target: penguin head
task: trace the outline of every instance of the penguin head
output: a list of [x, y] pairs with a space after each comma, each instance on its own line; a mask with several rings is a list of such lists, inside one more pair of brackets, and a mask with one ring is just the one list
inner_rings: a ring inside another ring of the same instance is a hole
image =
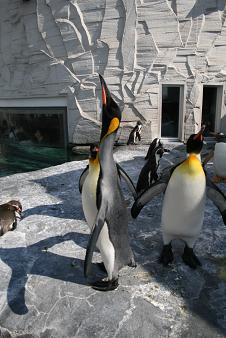
[[95, 160], [99, 151], [99, 148], [97, 144], [91, 144], [90, 147], [90, 157], [88, 157], [92, 160]]
[[205, 128], [205, 126], [202, 126], [200, 131], [196, 134], [194, 134], [190, 135], [189, 139], [188, 139], [186, 147], [187, 149], [187, 153], [190, 154], [190, 153], [199, 154], [201, 151], [202, 150], [204, 137], [203, 136], [203, 132]]
[[163, 147], [163, 144], [161, 140], [162, 139], [156, 138], [152, 141], [153, 150], [154, 149], [157, 147]]
[[107, 136], [111, 134], [116, 133], [119, 127], [121, 119], [121, 112], [119, 107], [115, 101], [113, 99], [102, 76], [100, 75], [99, 74], [101, 84], [102, 96], [102, 124], [101, 137], [101, 141]]
[[22, 206], [20, 202], [21, 201], [14, 200], [12, 200], [6, 203], [7, 207], [10, 211], [13, 211], [17, 213], [19, 218], [21, 218], [22, 214]]
[[156, 147], [153, 151], [150, 157], [150, 161], [154, 163], [158, 166], [158, 164], [164, 153], [164, 149], [160, 146], [158, 147]]

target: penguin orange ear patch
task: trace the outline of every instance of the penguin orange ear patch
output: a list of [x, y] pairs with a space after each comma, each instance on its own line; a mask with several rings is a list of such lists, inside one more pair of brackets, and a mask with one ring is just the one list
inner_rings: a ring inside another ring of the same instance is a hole
[[119, 127], [119, 122], [120, 124], [118, 117], [117, 119], [116, 117], [112, 119], [109, 126], [107, 134], [111, 134], [112, 133]]
[[118, 118], [114, 117], [111, 121], [109, 125], [107, 133], [102, 137], [101, 141], [106, 137], [111, 134], [118, 129], [118, 128], [120, 124], [120, 122]]

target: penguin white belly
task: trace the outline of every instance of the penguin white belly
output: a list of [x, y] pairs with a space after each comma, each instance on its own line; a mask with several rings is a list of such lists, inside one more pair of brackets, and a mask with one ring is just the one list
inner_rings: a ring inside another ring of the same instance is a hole
[[[98, 212], [96, 204], [96, 193], [97, 185], [99, 174], [99, 170], [91, 170], [87, 176], [83, 185], [82, 194], [82, 202], [84, 214], [87, 222], [90, 229], [91, 230], [93, 226]], [[98, 238], [96, 246], [100, 251], [105, 267], [107, 271], [109, 280], [111, 281], [114, 268], [115, 258], [115, 250], [113, 245], [110, 240], [108, 228], [106, 221], [103, 227]]]
[[219, 176], [223, 178], [226, 178], [226, 143], [225, 143], [219, 142], [221, 143], [216, 143], [214, 153], [214, 157], [213, 161], [215, 173], [218, 177]]
[[161, 223], [163, 232], [169, 235], [173, 238], [179, 238], [183, 239], [187, 237], [197, 237], [201, 229], [203, 223], [206, 186], [206, 181], [204, 173], [196, 175], [190, 176], [186, 174], [181, 175], [177, 173], [173, 173], [165, 193], [162, 212], [162, 219]]
[[82, 194], [82, 201], [83, 211], [87, 222], [90, 229], [92, 229], [93, 226], [96, 218], [97, 212], [98, 211], [96, 205], [96, 193], [97, 185], [99, 174], [99, 170], [91, 170], [91, 172], [89, 168], [89, 173], [86, 178], [83, 185]]

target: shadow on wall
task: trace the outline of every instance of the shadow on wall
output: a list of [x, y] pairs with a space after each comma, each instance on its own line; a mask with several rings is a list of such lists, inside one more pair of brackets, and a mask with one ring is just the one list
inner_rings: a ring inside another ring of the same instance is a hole
[[[218, 320], [224, 306], [226, 306], [225, 299], [221, 297], [217, 302], [214, 296], [215, 292], [224, 286], [226, 289], [226, 281], [218, 274], [219, 268], [219, 262], [215, 261], [214, 255], [217, 255], [220, 247], [226, 257], [225, 246], [222, 250], [222, 244], [225, 239], [223, 235], [216, 237], [213, 231], [220, 232], [219, 221], [216, 214], [209, 219], [205, 218], [203, 231], [197, 242], [196, 252], [204, 264], [204, 267], [194, 271], [182, 263], [181, 256], [184, 247], [176, 244], [175, 263], [167, 269], [158, 263], [158, 259], [162, 245], [160, 227], [162, 196], [158, 196], [142, 210], [140, 217], [136, 220], [130, 221], [129, 228], [131, 243], [138, 266], [146, 271], [159, 285], [183, 298], [189, 311], [193, 312], [195, 316], [197, 315], [219, 332], [225, 332], [225, 328], [219, 326]], [[27, 247], [0, 249], [0, 257], [4, 263], [8, 265], [12, 271], [7, 294], [8, 303], [13, 312], [22, 315], [28, 312], [24, 297], [27, 274], [44, 276], [69, 282], [84, 285], [88, 284], [83, 274], [83, 260], [79, 258], [74, 258], [63, 256], [46, 251], [45, 247], [49, 248], [66, 241], [71, 241], [85, 249], [88, 241], [88, 235], [74, 232], [70, 232], [63, 236], [50, 237]], [[46, 187], [47, 192], [63, 200], [59, 207], [66, 210], [59, 216], [77, 219], [83, 218], [81, 199], [78, 192], [77, 182], [81, 171], [77, 170], [34, 181]], [[144, 162], [142, 156], [131, 160], [120, 163], [135, 181]], [[24, 211], [26, 216], [45, 211], [46, 206], [43, 206]], [[53, 209], [47, 209], [46, 214], [55, 217], [59, 217], [57, 209], [60, 205], [56, 204]], [[59, 192], [60, 182], [68, 181], [72, 184], [66, 188], [62, 185], [62, 192]], [[210, 247], [214, 251], [212, 256], [208, 252], [205, 247]], [[76, 206], [78, 210], [74, 213], [74, 204], [77, 199]], [[127, 199], [128, 195], [123, 185], [123, 191]], [[98, 270], [96, 267], [93, 272], [95, 277]], [[73, 259], [75, 267], [70, 266]], [[214, 238], [214, 246], [211, 244]], [[133, 165], [136, 160], [136, 166]], [[121, 292], [120, 286], [118, 292]]]
[[198, 17], [204, 14], [204, 15], [212, 13], [212, 12], [223, 11], [225, 7], [225, 1], [212, 2], [218, 4], [214, 5], [211, 6], [210, 2], [209, 2], [205, 0], [196, 0], [195, 4], [186, 17], [189, 18], [191, 17], [194, 18]]

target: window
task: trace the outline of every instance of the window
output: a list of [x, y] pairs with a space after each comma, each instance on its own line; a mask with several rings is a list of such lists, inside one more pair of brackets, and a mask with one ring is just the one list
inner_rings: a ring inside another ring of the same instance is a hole
[[66, 108], [62, 107], [32, 107], [10, 108], [0, 108], [0, 139], [5, 141], [14, 142], [27, 145], [35, 145], [61, 148], [66, 147], [67, 143], [67, 132], [66, 134], [67, 127], [65, 122], [66, 118]]
[[180, 116], [179, 111], [180, 113], [181, 97], [181, 86], [163, 85], [162, 88], [162, 101], [161, 132], [161, 137], [178, 138], [179, 136], [179, 124]]
[[206, 126], [204, 133], [205, 136], [212, 136], [210, 132], [219, 132], [219, 127], [221, 113], [222, 97], [222, 90], [223, 92], [222, 86], [212, 86], [208, 85], [210, 86], [203, 86], [203, 93], [202, 114], [202, 124], [205, 124]]

